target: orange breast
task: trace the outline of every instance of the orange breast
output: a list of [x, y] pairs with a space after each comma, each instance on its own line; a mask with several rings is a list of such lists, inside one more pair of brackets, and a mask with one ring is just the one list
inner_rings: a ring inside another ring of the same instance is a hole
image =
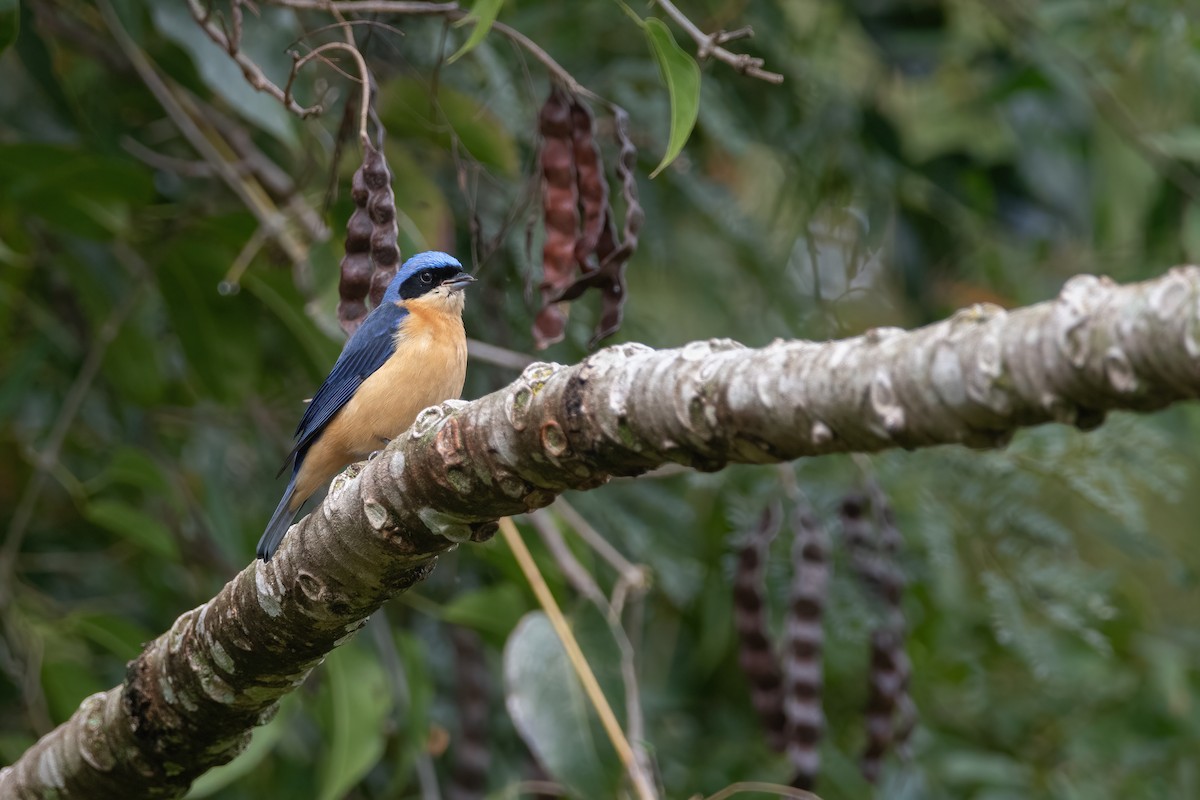
[[467, 355], [465, 333], [458, 309], [443, 309], [439, 305], [421, 303], [419, 299], [406, 302], [409, 313], [397, 331], [395, 352], [378, 370], [368, 377], [308, 451], [297, 478], [294, 506], [298, 507], [334, 474], [348, 464], [364, 458], [404, 432], [423, 408], [460, 396], [464, 385]]

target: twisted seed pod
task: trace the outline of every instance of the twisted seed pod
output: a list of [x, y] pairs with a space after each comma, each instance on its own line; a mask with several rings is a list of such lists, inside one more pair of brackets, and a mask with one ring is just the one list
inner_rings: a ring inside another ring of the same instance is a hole
[[614, 109], [614, 131], [620, 149], [615, 171], [622, 184], [622, 193], [626, 208], [621, 241], [617, 239], [611, 206], [607, 206], [594, 252], [601, 263], [598, 269], [583, 276], [560, 293], [558, 300], [572, 300], [578, 298], [587, 288], [597, 288], [602, 294], [601, 315], [591, 342], [592, 346], [618, 330], [621, 324], [626, 293], [625, 269], [637, 246], [644, 213], [639, 201], [635, 173], [637, 151], [628, 132], [628, 114], [618, 107]]
[[822, 660], [823, 644], [822, 616], [829, 588], [829, 544], [827, 532], [807, 507], [796, 511], [793, 523], [794, 535], [792, 553], [793, 572], [789, 609], [785, 622], [782, 662], [782, 691], [785, 722], [786, 752], [794, 770], [793, 787], [810, 790], [815, 786], [820, 767], [819, 743], [824, 725], [824, 717], [821, 703], [823, 680]]
[[573, 97], [570, 108], [572, 141], [577, 181], [577, 188], [582, 219], [581, 233], [574, 246], [575, 261], [584, 272], [594, 271], [598, 266], [590, 260], [596, 249], [608, 208], [608, 186], [604, 175], [600, 152], [594, 137], [593, 119], [590, 110], [577, 98]]
[[489, 733], [489, 709], [490, 679], [482, 641], [474, 631], [460, 626], [451, 626], [450, 632], [455, 655], [455, 696], [460, 726], [459, 738], [454, 747], [454, 758], [448, 791], [449, 800], [478, 800], [485, 796], [490, 764]]
[[893, 632], [884, 626], [872, 631], [870, 646], [870, 666], [868, 682], [868, 698], [864, 713], [865, 717], [866, 741], [861, 760], [861, 772], [868, 782], [877, 783], [881, 776], [883, 760], [893, 745], [893, 717], [899, 682], [897, 666], [893, 658], [896, 648]]
[[378, 306], [388, 285], [398, 269], [400, 258], [395, 200], [392, 187], [392, 175], [387, 165], [383, 152], [368, 145], [365, 150], [362, 170], [368, 194], [366, 209], [373, 228], [370, 238], [370, 255], [374, 270], [371, 278], [370, 297], [372, 307]]
[[890, 503], [879, 485], [873, 482], [871, 486], [872, 503], [877, 519], [879, 538], [885, 569], [882, 579], [884, 584], [884, 596], [888, 604], [887, 624], [891, 632], [892, 651], [889, 657], [895, 668], [894, 725], [893, 734], [894, 748], [903, 754], [917, 721], [917, 709], [908, 692], [911, 679], [911, 664], [904, 647], [907, 634], [907, 625], [902, 606], [903, 593], [906, 581], [898, 560], [903, 538], [895, 523], [895, 515]]
[[560, 87], [555, 86], [539, 114], [539, 132], [543, 140], [539, 156], [542, 172], [542, 193], [545, 236], [543, 247], [543, 276], [540, 287], [543, 306], [535, 320], [533, 332], [536, 346], [541, 349], [563, 338], [566, 315], [556, 303], [558, 294], [574, 280], [575, 247], [579, 232], [578, 197], [571, 123], [571, 96]]
[[371, 284], [372, 268], [370, 258], [371, 238], [374, 227], [367, 210], [369, 193], [364, 174], [365, 161], [354, 174], [352, 181], [351, 197], [356, 207], [348, 221], [343, 257], [340, 264], [338, 317], [340, 325], [348, 336], [355, 331], [367, 314], [366, 298]]
[[739, 551], [733, 586], [734, 621], [739, 643], [739, 663], [750, 684], [751, 698], [771, 748], [782, 751], [784, 747], [784, 717], [779, 663], [771, 645], [765, 609], [765, 567], [770, 543], [779, 529], [782, 513], [776, 505], [765, 510], [754, 530], [748, 532]]
[[[903, 741], [897, 741], [897, 733], [902, 730], [906, 740], [915, 722], [915, 709], [907, 693], [911, 667], [904, 649], [906, 625], [901, 605], [904, 577], [896, 561], [901, 539], [885, 496], [877, 486], [872, 486], [873, 507], [878, 524], [877, 535], [872, 535], [872, 525], [866, 514], [868, 502], [866, 497], [856, 494], [844, 498], [841, 511], [843, 532], [851, 557], [851, 566], [858, 578], [883, 605], [883, 620], [871, 634], [868, 699], [864, 714], [867, 739], [861, 763], [863, 775], [869, 782], [877, 782], [881, 774], [883, 758]], [[903, 710], [905, 716], [896, 720], [898, 708]]]

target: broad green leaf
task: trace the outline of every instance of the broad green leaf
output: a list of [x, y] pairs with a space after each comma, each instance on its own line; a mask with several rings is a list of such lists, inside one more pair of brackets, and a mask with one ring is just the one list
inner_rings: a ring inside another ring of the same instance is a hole
[[171, 491], [171, 484], [164, 475], [161, 467], [143, 451], [136, 448], [123, 446], [113, 451], [109, 462], [103, 471], [87, 482], [86, 487], [88, 491], [94, 493], [114, 485], [122, 485], [145, 490], [148, 494], [165, 495]]
[[19, 18], [20, 14], [18, 0], [0, 0], [0, 54], [15, 42], [19, 29]]
[[443, 608], [441, 616], [446, 621], [472, 628], [480, 632], [499, 636], [501, 640], [515, 627], [526, 608], [525, 595], [512, 583], [502, 583], [461, 594]]
[[[273, 135], [284, 144], [295, 145], [297, 141], [292, 115], [278, 101], [266, 93], [257, 91], [247, 82], [240, 68], [229, 54], [214, 43], [197, 24], [183, 3], [156, 3], [151, 6], [154, 22], [159, 31], [186, 51], [204, 83], [246, 120]], [[278, 9], [263, 8], [254, 14], [245, 14], [243, 20], [244, 28], [241, 46], [245, 53], [270, 74], [287, 76], [292, 64], [287, 52], [292, 37], [289, 17]]]
[[544, 612], [528, 613], [517, 626], [504, 649], [504, 671], [507, 707], [515, 727], [543, 766], [576, 797], [613, 797], [621, 774], [613, 749], [593, 721], [594, 714], [562, 645]]
[[131, 159], [102, 155], [80, 149], [40, 143], [0, 144], [0, 183], [5, 189], [0, 195], [0, 208], [39, 217], [70, 232], [92, 239], [108, 239], [128, 228], [131, 209], [147, 205], [153, 198], [152, 171]]
[[139, 653], [144, 643], [154, 638], [154, 634], [129, 619], [112, 614], [102, 613], [79, 613], [66, 620], [76, 632], [121, 659], [131, 659]]
[[1191, 162], [1200, 162], [1200, 126], [1180, 128], [1174, 131], [1150, 135], [1145, 137], [1146, 141], [1153, 147], [1168, 157]]
[[643, 29], [668, 89], [671, 109], [671, 126], [668, 147], [661, 162], [651, 174], [651, 178], [655, 177], [679, 155], [691, 134], [698, 115], [700, 98], [700, 69], [695, 59], [679, 46], [665, 23], [655, 18], [645, 19]]
[[62, 657], [47, 657], [41, 672], [41, 688], [45, 695], [53, 719], [57, 722], [65, 721], [75, 711], [79, 704], [85, 697], [108, 688], [107, 682], [101, 679], [94, 670], [74, 656], [63, 653]]
[[329, 742], [320, 765], [318, 800], [339, 800], [366, 775], [383, 754], [387, 737], [384, 724], [391, 711], [393, 699], [382, 667], [374, 656], [356, 647], [343, 647], [334, 651], [326, 661], [324, 673], [329, 692]]
[[133, 543], [154, 554], [175, 561], [179, 561], [179, 552], [177, 544], [169, 529], [161, 522], [142, 511], [122, 501], [109, 499], [98, 499], [89, 503], [85, 509], [85, 517], [92, 523], [110, 531], [118, 537]]
[[278, 713], [268, 724], [255, 730], [250, 741], [245, 750], [228, 763], [212, 769], [197, 779], [186, 796], [187, 800], [195, 800], [212, 795], [253, 772], [270, 753], [292, 724], [295, 695], [288, 695], [283, 699]]
[[1188, 204], [1183, 216], [1181, 235], [1185, 256], [1191, 263], [1200, 262], [1200, 202], [1193, 200]]
[[503, 3], [503, 0], [476, 0], [469, 15], [461, 22], [475, 21], [475, 26], [467, 40], [449, 59], [447, 63], [453, 63], [468, 53], [481, 43], [491, 28]]
[[[506, 175], [517, 175], [520, 159], [516, 143], [511, 135], [480, 99], [443, 85], [439, 87], [436, 98], [431, 98], [427, 85], [407, 77], [399, 77], [380, 85], [377, 108], [391, 139], [400, 143], [406, 138], [433, 142], [446, 152], [448, 163], [454, 135], [458, 140], [458, 145], [485, 166], [494, 168]], [[405, 207], [413, 208], [419, 205], [406, 198]], [[395, 150], [389, 147], [389, 160]]]

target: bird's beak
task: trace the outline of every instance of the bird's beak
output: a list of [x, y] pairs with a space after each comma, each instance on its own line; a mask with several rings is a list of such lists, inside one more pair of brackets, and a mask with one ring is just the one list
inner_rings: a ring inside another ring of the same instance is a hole
[[464, 272], [459, 273], [443, 282], [441, 285], [454, 291], [460, 291], [476, 281], [474, 277]]

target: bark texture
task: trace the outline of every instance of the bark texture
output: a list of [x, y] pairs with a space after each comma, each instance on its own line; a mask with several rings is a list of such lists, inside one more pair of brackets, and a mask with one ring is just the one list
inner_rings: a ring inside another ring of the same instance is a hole
[[188, 612], [132, 662], [123, 685], [86, 699], [72, 718], [44, 737], [0, 775], [0, 798], [124, 798], [181, 796], [196, 775], [235, 756], [249, 734], [331, 649], [351, 636], [380, 604], [426, 575], [437, 554], [460, 542], [491, 536], [497, 518], [546, 506], [563, 490], [595, 488], [616, 475], [635, 475], [670, 461], [712, 471], [732, 462], [761, 463], [839, 452], [958, 443], [986, 447], [1002, 446], [1017, 428], [1055, 421], [1091, 428], [1111, 409], [1146, 411], [1200, 396], [1200, 267], [1182, 267], [1156, 280], [1123, 288], [1089, 275], [1070, 280], [1057, 300], [1013, 312], [977, 305], [943, 322], [911, 332], [882, 328], [856, 338], [828, 343], [782, 342], [752, 350], [727, 340], [699, 342], [668, 352], [630, 344], [602, 350], [575, 367], [533, 363], [511, 386], [471, 403], [448, 403], [422, 412], [412, 429], [371, 462], [339, 475], [323, 505], [291, 530], [271, 563], [248, 566], [207, 604]]

